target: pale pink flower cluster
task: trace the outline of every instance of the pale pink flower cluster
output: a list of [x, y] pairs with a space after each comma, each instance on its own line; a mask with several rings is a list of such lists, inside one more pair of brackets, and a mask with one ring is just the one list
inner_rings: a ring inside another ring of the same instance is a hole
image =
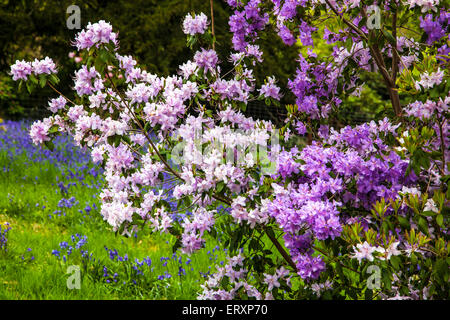
[[440, 1], [438, 0], [404, 0], [404, 1], [408, 6], [409, 4], [409, 8], [414, 8], [415, 6], [422, 7], [421, 12], [422, 10], [422, 13], [426, 12], [430, 10], [437, 12], [437, 5], [438, 7]]
[[427, 100], [426, 102], [416, 101], [406, 106], [404, 110], [407, 115], [415, 117], [421, 119], [430, 119], [434, 114], [441, 115], [445, 115], [448, 111], [448, 107], [450, 103], [450, 96], [444, 98], [444, 99], [440, 98], [439, 101], [435, 102], [431, 100]]
[[33, 123], [30, 129], [30, 136], [34, 144], [40, 144], [46, 141], [49, 141], [50, 139], [48, 135], [48, 132], [52, 125], [52, 120], [51, 118], [47, 118], [42, 121], [39, 120]]
[[19, 79], [27, 80], [27, 78], [32, 72], [32, 67], [30, 62], [16, 60], [16, 63], [11, 66], [11, 72], [14, 81], [21, 80]]
[[421, 90], [421, 88], [428, 89], [440, 84], [442, 82], [444, 75], [444, 71], [439, 68], [437, 71], [430, 74], [428, 72], [424, 72], [421, 76], [421, 77], [420, 81], [415, 81], [415, 86], [417, 90]]
[[[267, 290], [265, 294], [257, 289], [246, 281], [248, 270], [244, 268], [244, 257], [241, 252], [237, 256], [227, 257], [228, 263], [223, 267], [218, 267], [217, 272], [211, 275], [201, 287], [203, 290], [197, 297], [198, 300], [229, 300], [238, 298], [241, 296], [237, 296], [237, 292], [242, 288], [244, 289], [244, 293], [250, 298], [254, 298], [257, 300], [273, 300], [272, 290], [281, 286], [280, 281], [285, 281], [288, 286], [291, 286], [290, 279], [290, 272], [283, 267], [276, 269], [274, 274], [263, 273], [264, 278], [263, 282], [267, 285]], [[231, 290], [227, 291], [219, 289], [221, 281], [225, 277], [227, 277], [232, 288]]]
[[57, 72], [55, 64], [51, 58], [47, 57], [42, 60], [35, 59], [32, 63], [22, 60], [22, 61], [17, 60], [16, 63], [11, 66], [11, 72], [14, 81], [21, 80], [27, 80], [28, 76], [34, 73], [34, 75], [47, 74], [52, 74]]
[[[380, 246], [372, 246], [366, 241], [362, 244], [360, 243], [353, 247], [355, 253], [351, 257], [357, 259], [361, 263], [362, 259], [366, 259], [369, 261], [374, 261], [374, 257], [380, 260], [389, 260], [393, 256], [400, 255], [402, 252], [399, 250], [397, 248], [400, 242], [394, 242], [389, 245], [386, 249]], [[375, 253], [379, 253], [381, 255], [372, 255]]]
[[260, 90], [260, 94], [266, 98], [270, 98], [270, 97], [276, 100], [280, 100], [280, 89], [279, 87], [275, 85], [276, 81], [274, 77], [269, 77], [266, 84], [262, 85]]
[[188, 35], [202, 34], [207, 30], [208, 26], [208, 20], [207, 16], [203, 13], [201, 13], [193, 16], [189, 13], [185, 18], [183, 22], [183, 32]]
[[205, 241], [202, 237], [205, 231], [210, 231], [213, 226], [215, 222], [214, 211], [208, 211], [203, 208], [198, 208], [193, 211], [191, 218], [187, 217], [186, 216], [182, 224], [184, 231], [182, 235], [182, 251], [187, 254], [192, 254], [193, 252], [202, 248]]
[[49, 110], [54, 113], [55, 113], [59, 110], [63, 110], [66, 105], [67, 101], [64, 97], [60, 96], [59, 98], [51, 99], [49, 102]]
[[194, 60], [196, 64], [200, 67], [204, 69], [205, 73], [209, 71], [213, 74], [215, 72], [215, 68], [218, 62], [218, 58], [217, 53], [213, 50], [211, 49], [209, 50], [202, 48], [201, 51], [197, 51], [194, 56]]
[[46, 59], [41, 60], [35, 59], [35, 60], [32, 64], [33, 71], [35, 75], [44, 74], [49, 74], [56, 73], [56, 66], [52, 59], [48, 57], [44, 58]]
[[333, 282], [327, 279], [325, 282], [326, 283], [315, 283], [311, 285], [311, 288], [315, 294], [319, 297], [321, 296], [322, 292], [333, 289], [332, 288]]
[[190, 61], [188, 61], [180, 66], [179, 74], [185, 79], [188, 79], [190, 76], [195, 74], [198, 70], [198, 66], [196, 63], [189, 60]]
[[84, 64], [81, 69], [78, 70], [75, 74], [75, 85], [74, 87], [78, 95], [82, 96], [83, 95], [90, 95], [95, 92], [104, 89], [104, 85], [99, 73], [96, 71], [95, 67], [87, 68]]
[[118, 42], [117, 38], [117, 34], [112, 31], [112, 25], [102, 20], [97, 23], [92, 24], [89, 22], [86, 28], [78, 33], [75, 39], [74, 45], [80, 50], [84, 49], [88, 49], [95, 45], [96, 45], [97, 49], [101, 44], [105, 44], [111, 42], [117, 47]]

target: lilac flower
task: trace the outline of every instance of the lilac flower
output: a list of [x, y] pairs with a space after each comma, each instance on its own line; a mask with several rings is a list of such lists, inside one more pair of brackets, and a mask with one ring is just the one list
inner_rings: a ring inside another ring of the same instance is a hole
[[215, 67], [218, 62], [218, 58], [217, 53], [213, 50], [207, 50], [203, 48], [202, 49], [201, 51], [197, 51], [194, 57], [194, 60], [198, 66], [204, 69], [205, 73], [208, 71], [214, 72]]
[[297, 273], [304, 279], [317, 279], [321, 272], [325, 270], [325, 264], [323, 260], [319, 257], [313, 257], [310, 255], [299, 255], [293, 258], [296, 263], [296, 266], [298, 271]]
[[66, 100], [64, 97], [60, 96], [59, 98], [51, 99], [49, 103], [49, 110], [54, 113], [55, 113], [59, 110], [63, 109], [65, 106], [67, 101]]
[[34, 144], [40, 144], [44, 142], [45, 141], [49, 141], [50, 139], [48, 135], [48, 132], [50, 128], [50, 124], [49, 121], [43, 121], [37, 120], [39, 121], [34, 122], [31, 127], [30, 130], [30, 136]]
[[56, 73], [56, 66], [52, 59], [48, 57], [44, 58], [46, 59], [40, 60], [35, 59], [35, 60], [32, 64], [33, 72], [35, 75]]
[[27, 62], [23, 60], [22, 61], [16, 60], [16, 63], [11, 66], [11, 73], [13, 77], [13, 80], [16, 81], [20, 79], [27, 80], [27, 78], [32, 72], [32, 68], [31, 63]]
[[375, 260], [372, 254], [377, 251], [377, 248], [372, 246], [366, 241], [362, 244], [358, 244], [353, 248], [355, 252], [352, 258], [356, 258], [361, 264], [361, 259], [366, 259], [370, 261], [371, 261]]
[[271, 97], [272, 98], [276, 100], [280, 100], [280, 92], [279, 94], [280, 88], [274, 84], [276, 81], [274, 77], [269, 77], [266, 84], [262, 85], [261, 89], [260, 90], [260, 94], [267, 98]]
[[277, 275], [273, 275], [267, 274], [264, 273], [264, 284], [265, 282], [268, 286], [268, 290], [271, 291], [274, 287], [276, 288], [280, 287], [280, 284], [278, 280], [278, 276]]
[[297, 121], [296, 126], [295, 124], [295, 128], [298, 134], [301, 135], [305, 135], [303, 134], [307, 133], [307, 129], [304, 123], [300, 121]]
[[279, 36], [285, 44], [291, 46], [294, 44], [296, 39], [295, 38], [292, 34], [292, 32], [283, 24], [279, 24], [278, 27], [278, 34]]
[[183, 22], [183, 32], [188, 35], [203, 34], [206, 30], [208, 26], [208, 21], [207, 16], [203, 13], [198, 14], [200, 15], [194, 15], [188, 14], [185, 18]]
[[98, 47], [102, 44], [106, 43], [111, 42], [115, 45], [118, 45], [116, 33], [112, 32], [112, 26], [108, 23], [102, 20], [97, 23], [92, 24], [89, 22], [85, 30], [83, 30], [77, 34], [74, 44], [79, 50], [88, 49], [94, 45]]
[[314, 27], [310, 27], [305, 21], [302, 21], [299, 27], [300, 31], [300, 39], [304, 47], [305, 46], [309, 46], [313, 45], [313, 42], [311, 33], [317, 30], [318, 29]]

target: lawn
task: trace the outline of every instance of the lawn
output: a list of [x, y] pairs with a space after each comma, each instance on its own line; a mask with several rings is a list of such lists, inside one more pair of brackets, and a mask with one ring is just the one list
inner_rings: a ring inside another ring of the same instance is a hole
[[[172, 252], [173, 238], [165, 235], [150, 234], [149, 230], [140, 231], [129, 237], [114, 233], [109, 225], [102, 219], [98, 197], [103, 183], [102, 170], [91, 162], [88, 152], [80, 149], [66, 136], [58, 137], [53, 151], [43, 147], [33, 145], [27, 131], [31, 123], [26, 121], [16, 122], [8, 121], [0, 132], [0, 223], [1, 227], [0, 268], [0, 299], [195, 299], [206, 276], [214, 271], [210, 266], [221, 264], [226, 254], [215, 241], [208, 241], [207, 246], [191, 256], [182, 256]], [[80, 287], [70, 289], [68, 284], [73, 274], [72, 265], [80, 270]]]

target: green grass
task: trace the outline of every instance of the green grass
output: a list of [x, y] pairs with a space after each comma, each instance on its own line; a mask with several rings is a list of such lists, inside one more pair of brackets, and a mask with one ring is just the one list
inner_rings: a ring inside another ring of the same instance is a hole
[[[225, 255], [223, 250], [213, 250], [217, 243], [209, 240], [206, 247], [190, 257], [191, 263], [186, 265], [187, 257], [183, 256], [181, 264], [171, 258], [165, 267], [160, 257], [172, 257], [173, 238], [165, 235], [155, 235], [145, 231], [139, 232], [137, 238], [116, 235], [102, 218], [98, 209], [93, 209], [87, 214], [83, 210], [87, 204], [100, 206], [96, 197], [100, 189], [79, 185], [69, 187], [69, 194], [65, 196], [60, 193], [56, 183], [56, 177], [61, 177], [61, 171], [49, 163], [43, 162], [33, 163], [24, 156], [16, 156], [14, 163], [9, 163], [5, 151], [0, 151], [0, 168], [10, 165], [10, 171], [0, 171], [0, 224], [10, 223], [11, 230], [5, 235], [8, 239], [7, 251], [0, 250], [0, 299], [195, 299], [204, 280], [200, 272], [206, 273], [210, 265], [223, 260]], [[59, 249], [59, 243], [65, 241], [70, 242], [70, 236], [78, 233], [87, 237], [88, 241], [83, 248], [93, 255], [95, 261], [82, 258], [78, 249], [68, 256], [66, 262], [52, 254], [52, 250]], [[81, 289], [71, 289], [67, 288], [67, 268], [71, 265], [78, 265], [81, 269]], [[147, 256], [151, 258], [153, 264], [149, 267], [144, 265], [140, 276], [133, 274], [132, 263], [136, 257], [141, 261]], [[117, 250], [120, 256], [128, 253], [129, 263], [120, 263], [110, 259], [105, 247]], [[62, 197], [68, 198], [74, 196], [79, 204], [71, 208], [58, 209], [58, 203]], [[120, 278], [118, 282], [107, 283], [103, 273], [103, 265], [108, 266], [109, 273], [117, 272]], [[157, 280], [166, 271], [172, 275], [171, 279]], [[82, 180], [88, 185], [99, 182], [91, 177]], [[178, 276], [180, 265], [186, 270], [186, 275]], [[61, 210], [60, 216], [52, 213], [57, 209]]]

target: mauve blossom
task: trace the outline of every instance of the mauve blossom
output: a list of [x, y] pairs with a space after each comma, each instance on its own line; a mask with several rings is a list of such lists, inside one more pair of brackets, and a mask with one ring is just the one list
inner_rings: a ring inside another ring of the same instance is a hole
[[185, 18], [183, 22], [183, 31], [184, 33], [189, 35], [202, 34], [207, 30], [208, 25], [208, 21], [207, 17], [204, 13], [200, 13], [200, 14], [192, 16], [191, 14], [188, 14]]
[[202, 48], [201, 51], [197, 51], [194, 57], [194, 60], [196, 64], [200, 67], [204, 69], [205, 73], [209, 71], [214, 72], [216, 66], [218, 62], [218, 58], [217, 53], [213, 50], [209, 50]]
[[27, 80], [27, 78], [32, 72], [32, 67], [30, 62], [16, 60], [16, 63], [11, 66], [11, 72], [13, 80], [16, 81], [20, 79]]

